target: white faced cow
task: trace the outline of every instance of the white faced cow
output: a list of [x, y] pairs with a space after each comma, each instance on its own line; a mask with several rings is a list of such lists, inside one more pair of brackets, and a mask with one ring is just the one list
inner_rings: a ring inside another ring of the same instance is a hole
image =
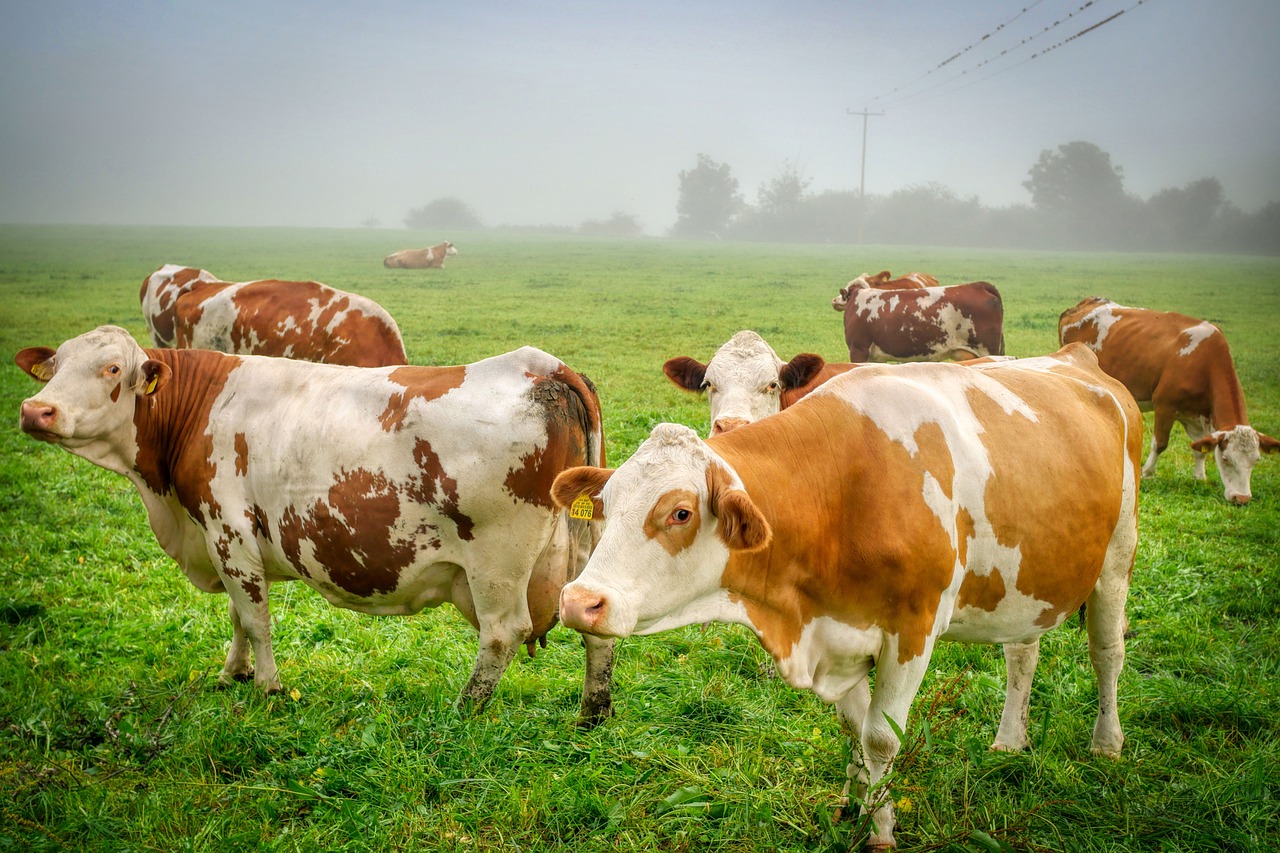
[[355, 366], [382, 366], [407, 364], [407, 356], [398, 326], [388, 312], [371, 299], [314, 281], [259, 280], [239, 283], [223, 282], [206, 270], [168, 264], [143, 280], [139, 299], [152, 341], [157, 347], [209, 349], [230, 353], [264, 355]]
[[384, 258], [384, 267], [389, 268], [412, 269], [424, 269], [443, 268], [446, 257], [455, 256], [459, 253], [451, 242], [446, 241], [435, 246], [426, 248], [400, 250]]
[[1240, 506], [1251, 501], [1251, 471], [1262, 453], [1280, 452], [1280, 441], [1259, 432], [1249, 424], [1242, 387], [1237, 376], [1225, 336], [1216, 326], [1189, 316], [1122, 306], [1103, 297], [1090, 297], [1063, 312], [1058, 325], [1061, 342], [1079, 341], [1094, 349], [1104, 370], [1124, 384], [1145, 411], [1154, 411], [1154, 425], [1149, 455], [1141, 471], [1144, 477], [1154, 476], [1158, 456], [1167, 448], [1174, 420], [1183, 424], [1194, 452], [1194, 477], [1205, 480], [1205, 455], [1212, 448], [1227, 500]]
[[[555, 623], [559, 590], [584, 564], [597, 531], [557, 509], [549, 493], [554, 477], [566, 468], [601, 459], [601, 422], [596, 394], [588, 382], [554, 357], [530, 347], [465, 366], [357, 368], [199, 350], [143, 350], [124, 329], [106, 325], [52, 348], [28, 348], [15, 355], [16, 364], [45, 385], [21, 405], [21, 428], [33, 438], [54, 444], [128, 478], [138, 488], [158, 542], [199, 590], [228, 593], [233, 640], [218, 682], [252, 678], [265, 693], [281, 690], [270, 637], [269, 587], [277, 581], [301, 580], [338, 606], [373, 614], [406, 614], [449, 601], [480, 631], [478, 655], [461, 704], [483, 706], [521, 643], [533, 649]], [[590, 638], [582, 717], [595, 721], [609, 712], [610, 645]]]
[[[1098, 714], [1091, 743], [1094, 753], [1118, 756], [1124, 739], [1117, 713], [1117, 682], [1124, 658], [1125, 603], [1135, 554], [1142, 417], [1130, 394], [1102, 370], [1089, 349], [1075, 344], [1049, 356], [970, 368], [943, 364], [867, 366], [831, 380], [786, 411], [702, 442], [688, 427], [661, 424], [620, 469], [577, 468], [559, 475], [552, 492], [562, 504], [589, 497], [606, 528], [583, 573], [561, 592], [561, 617], [568, 626], [607, 637], [647, 634], [709, 620], [744, 624], [755, 632], [787, 682], [835, 704], [861, 747], [847, 774], [862, 801], [889, 769], [936, 641], [1004, 643], [1008, 675], [1007, 699], [993, 749], [1027, 748], [1028, 704], [1040, 637], [1086, 604], [1090, 654], [1098, 679]], [[872, 848], [893, 845], [893, 801], [884, 796], [873, 810]], [[874, 695], [867, 684], [871, 668], [876, 670]]]

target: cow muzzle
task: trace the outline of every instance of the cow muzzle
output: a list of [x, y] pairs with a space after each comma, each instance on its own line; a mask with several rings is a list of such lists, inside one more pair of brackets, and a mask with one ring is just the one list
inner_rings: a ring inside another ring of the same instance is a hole
[[715, 420], [712, 426], [712, 435], [719, 435], [748, 424], [750, 421], [744, 418], [724, 418]]
[[1251, 501], [1251, 494], [1231, 494], [1227, 496], [1229, 503], [1238, 506], [1243, 506], [1247, 504]]
[[54, 428], [58, 418], [58, 411], [56, 407], [36, 401], [29, 400], [22, 402], [20, 416], [20, 429], [35, 439], [52, 442], [57, 438]]
[[560, 619], [569, 628], [591, 634], [604, 634], [602, 630], [609, 612], [608, 598], [600, 592], [571, 584], [562, 589], [560, 603]]

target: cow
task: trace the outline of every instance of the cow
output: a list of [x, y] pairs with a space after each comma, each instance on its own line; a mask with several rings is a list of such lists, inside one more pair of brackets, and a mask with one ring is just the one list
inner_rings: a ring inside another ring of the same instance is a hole
[[706, 393], [710, 407], [711, 434], [717, 435], [744, 424], [758, 420], [787, 407], [827, 379], [851, 369], [855, 365], [827, 363], [821, 356], [811, 353], [800, 353], [788, 362], [783, 362], [768, 343], [756, 332], [744, 329], [719, 348], [708, 363], [704, 364], [689, 356], [677, 356], [666, 361], [663, 366], [664, 375], [676, 386], [689, 391]]
[[1158, 457], [1166, 450], [1174, 421], [1180, 422], [1192, 443], [1195, 479], [1205, 480], [1205, 457], [1212, 448], [1227, 501], [1240, 506], [1251, 501], [1251, 473], [1261, 454], [1280, 452], [1280, 442], [1252, 428], [1247, 417], [1243, 389], [1235, 371], [1226, 338], [1218, 327], [1188, 315], [1122, 306], [1104, 297], [1089, 297], [1060, 314], [1059, 337], [1062, 342], [1080, 341], [1096, 351], [1103, 369], [1125, 385], [1145, 411], [1154, 411], [1154, 423], [1149, 454], [1142, 469], [1143, 477], [1154, 477]]
[[[801, 353], [784, 363], [768, 343], [754, 331], [744, 329], [719, 348], [706, 365], [689, 356], [679, 356], [668, 360], [663, 367], [664, 373], [673, 384], [687, 391], [706, 393], [710, 407], [711, 435], [717, 435], [787, 408], [828, 380], [863, 365], [851, 363], [832, 363], [813, 353]], [[958, 362], [967, 366], [1006, 360], [1008, 356], [987, 356]]]
[[446, 257], [458, 255], [457, 250], [451, 242], [446, 241], [435, 246], [427, 248], [401, 250], [385, 257], [383, 262], [384, 268], [413, 269], [424, 269], [443, 268]]
[[[484, 706], [521, 643], [532, 653], [555, 623], [559, 590], [583, 565], [599, 530], [558, 510], [549, 494], [554, 476], [569, 467], [603, 459], [600, 412], [594, 386], [554, 357], [530, 346], [465, 366], [360, 368], [199, 350], [144, 349], [122, 328], [104, 325], [53, 348], [31, 347], [16, 353], [15, 362], [44, 386], [21, 404], [21, 430], [126, 477], [139, 491], [157, 541], [200, 591], [228, 593], [232, 640], [218, 684], [251, 679], [267, 695], [282, 690], [272, 650], [268, 590], [277, 581], [300, 580], [336, 606], [379, 615], [406, 615], [450, 601], [479, 632], [479, 648], [459, 705], [472, 710]], [[582, 720], [593, 723], [610, 713], [611, 642], [588, 638]]]
[[851, 362], [935, 361], [1004, 355], [1002, 299], [995, 286], [987, 282], [976, 282], [951, 286], [885, 291], [863, 285], [854, 281], [844, 291], [846, 305], [833, 300], [833, 308], [844, 313], [844, 329]]
[[843, 310], [849, 294], [850, 288], [860, 285], [882, 290], [914, 289], [938, 286], [939, 282], [934, 276], [926, 273], [914, 272], [908, 273], [896, 279], [892, 278], [890, 271], [884, 270], [876, 274], [861, 274], [846, 285], [833, 300], [833, 307], [837, 310]]
[[370, 367], [408, 364], [400, 331], [393, 317], [372, 299], [313, 281], [260, 280], [238, 283], [224, 282], [206, 270], [167, 264], [143, 280], [139, 298], [150, 336], [155, 347], [209, 349], [233, 354], [264, 355], [329, 363]]
[[[1128, 390], [1101, 370], [1092, 351], [1077, 343], [1050, 355], [970, 368], [947, 364], [871, 365], [834, 378], [784, 412], [703, 441], [688, 427], [662, 423], [620, 468], [577, 467], [559, 475], [552, 489], [557, 502], [587, 501], [606, 527], [583, 572], [562, 590], [560, 614], [565, 625], [606, 638], [642, 635], [712, 620], [746, 625], [755, 633], [785, 680], [833, 704], [859, 747], [847, 769], [846, 798], [852, 786], [862, 802], [889, 770], [937, 639], [1004, 644], [1008, 675], [1005, 706], [992, 749], [1026, 749], [1029, 699], [1040, 637], [1087, 604], [1087, 636], [1098, 685], [1098, 712], [1092, 738], [1093, 753], [1117, 757], [1125, 740], [1117, 713], [1117, 682], [1124, 658], [1125, 605], [1136, 548], [1142, 416]], [[893, 803], [882, 790], [872, 804], [871, 849], [893, 845]], [[870, 669], [876, 669], [874, 694], [867, 683]]]

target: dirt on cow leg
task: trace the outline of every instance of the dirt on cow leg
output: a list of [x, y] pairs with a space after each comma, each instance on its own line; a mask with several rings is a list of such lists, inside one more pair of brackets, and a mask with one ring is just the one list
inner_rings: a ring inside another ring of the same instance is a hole
[[577, 726], [585, 729], [594, 728], [613, 714], [611, 694], [611, 681], [613, 664], [614, 640], [601, 638], [583, 634], [583, 640], [586, 652], [586, 670], [579, 716]]

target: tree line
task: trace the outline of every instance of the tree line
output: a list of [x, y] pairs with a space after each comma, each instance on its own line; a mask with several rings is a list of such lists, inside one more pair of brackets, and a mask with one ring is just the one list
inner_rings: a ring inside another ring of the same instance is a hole
[[1112, 163], [1111, 156], [1092, 143], [1076, 141], [1042, 152], [1022, 186], [1030, 192], [1032, 203], [1001, 208], [984, 206], [976, 196], [962, 197], [944, 185], [932, 183], [908, 187], [886, 195], [869, 194], [864, 198], [856, 191], [809, 192], [809, 182], [792, 163], [759, 188], [755, 205], [745, 202], [729, 166], [700, 153], [694, 168], [679, 173], [678, 217], [670, 236], [701, 239], [947, 245], [979, 247], [1159, 251], [1220, 251], [1280, 254], [1280, 204], [1273, 202], [1249, 214], [1229, 202], [1217, 178], [1203, 178], [1180, 188], [1165, 188], [1145, 200], [1124, 191], [1122, 168]]

